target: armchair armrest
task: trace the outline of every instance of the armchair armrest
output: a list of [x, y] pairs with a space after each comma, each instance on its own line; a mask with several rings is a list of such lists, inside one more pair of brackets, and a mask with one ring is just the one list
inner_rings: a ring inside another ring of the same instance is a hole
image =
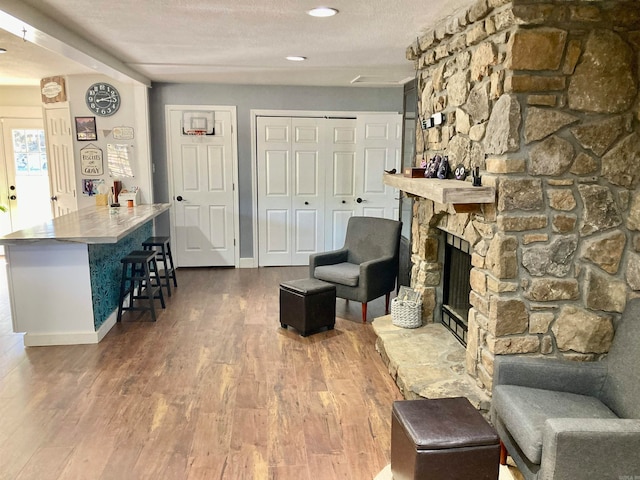
[[392, 256], [387, 256], [361, 263], [360, 266], [360, 285], [368, 292], [371, 299], [375, 298], [392, 290], [395, 284], [395, 279], [397, 274], [396, 259]]
[[634, 479], [640, 477], [640, 464], [637, 459], [640, 448], [640, 419], [578, 419], [559, 418], [547, 420], [543, 436], [543, 446], [541, 466], [538, 478], [551, 479]]
[[548, 390], [560, 391], [584, 395], [590, 395], [598, 397], [607, 375], [607, 365], [600, 362], [580, 362], [549, 360], [537, 358], [502, 356], [496, 356], [493, 386], [504, 384], [515, 385]]
[[313, 254], [312, 253], [309, 257], [310, 278], [314, 278], [314, 271], [317, 266], [330, 265], [339, 263], [346, 262], [348, 258], [348, 249], [344, 248], [332, 251]]

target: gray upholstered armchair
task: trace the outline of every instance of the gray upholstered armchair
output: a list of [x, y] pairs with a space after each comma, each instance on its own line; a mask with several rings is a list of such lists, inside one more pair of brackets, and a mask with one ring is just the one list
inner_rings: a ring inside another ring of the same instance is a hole
[[507, 450], [526, 479], [563, 480], [614, 480], [640, 478], [640, 299], [629, 302], [614, 338], [613, 344], [607, 357], [600, 362], [588, 363], [552, 361], [530, 358], [497, 357], [491, 411], [492, 420]]
[[335, 284], [337, 297], [362, 302], [362, 321], [366, 323], [367, 309], [367, 302], [386, 294], [386, 313], [388, 313], [390, 293], [395, 287], [398, 270], [401, 222], [382, 218], [353, 216], [348, 221], [344, 247], [338, 250], [310, 255], [310, 277]]

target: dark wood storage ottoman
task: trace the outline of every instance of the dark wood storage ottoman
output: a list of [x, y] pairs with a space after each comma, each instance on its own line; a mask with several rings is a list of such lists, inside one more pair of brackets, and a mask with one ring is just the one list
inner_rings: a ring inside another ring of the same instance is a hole
[[392, 410], [391, 465], [394, 480], [471, 480], [497, 480], [499, 473], [499, 462], [500, 448], [498, 435], [477, 410], [463, 397], [452, 398], [398, 401], [394, 402]]
[[336, 298], [336, 290], [334, 285], [317, 279], [308, 278], [284, 282], [280, 284], [280, 323], [283, 328], [290, 326], [299, 331], [301, 336], [305, 336], [323, 329], [333, 329], [335, 324]]

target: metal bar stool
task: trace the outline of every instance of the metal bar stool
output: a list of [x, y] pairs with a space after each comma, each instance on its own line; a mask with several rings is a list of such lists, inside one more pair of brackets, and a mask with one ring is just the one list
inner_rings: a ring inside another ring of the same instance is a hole
[[[153, 281], [151, 271], [157, 271], [157, 265], [155, 252], [145, 250], [131, 252], [120, 260], [123, 266], [121, 283], [120, 288], [120, 299], [117, 317], [117, 322], [121, 321], [122, 312], [125, 310], [148, 310], [151, 312], [152, 320], [156, 322], [156, 316], [154, 303], [154, 299], [160, 299], [162, 308], [165, 308], [165, 303], [159, 277]], [[134, 304], [139, 300], [147, 300], [147, 305]], [[128, 306], [124, 306], [125, 300], [129, 298]]]
[[[177, 283], [170, 245], [170, 237], [166, 236], [154, 236], [146, 239], [142, 244], [144, 250], [154, 250], [156, 253], [156, 258], [163, 262], [164, 270], [164, 283], [161, 284], [166, 287], [169, 298], [171, 295], [171, 289], [170, 280], [173, 279], [173, 285], [177, 288]], [[159, 272], [156, 271], [152, 273], [159, 276]]]

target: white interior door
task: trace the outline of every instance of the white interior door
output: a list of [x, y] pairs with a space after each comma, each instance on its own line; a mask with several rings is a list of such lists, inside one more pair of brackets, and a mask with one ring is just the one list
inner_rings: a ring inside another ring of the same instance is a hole
[[[183, 135], [183, 110], [169, 109], [169, 161], [171, 168], [174, 214], [173, 230], [175, 234], [174, 251], [177, 266], [183, 267], [198, 266], [234, 266], [236, 257], [235, 232], [235, 203], [233, 167], [236, 158], [234, 125], [235, 119], [235, 108], [214, 112], [214, 135]], [[188, 111], [205, 110], [202, 106]]]
[[324, 161], [321, 156], [324, 142], [324, 131], [321, 119], [280, 117], [259, 117], [256, 124], [257, 128], [258, 215], [259, 266], [294, 265], [307, 265], [309, 254], [322, 251], [324, 244]]
[[359, 215], [395, 219], [399, 219], [399, 191], [383, 184], [383, 171], [394, 169], [400, 171], [402, 140], [402, 116], [398, 114], [364, 114], [357, 117], [357, 148], [356, 183], [358, 191]]
[[57, 217], [77, 210], [76, 183], [70, 111], [68, 106], [60, 107], [45, 107], [44, 114], [46, 132], [51, 199], [53, 208], [53, 215]]

